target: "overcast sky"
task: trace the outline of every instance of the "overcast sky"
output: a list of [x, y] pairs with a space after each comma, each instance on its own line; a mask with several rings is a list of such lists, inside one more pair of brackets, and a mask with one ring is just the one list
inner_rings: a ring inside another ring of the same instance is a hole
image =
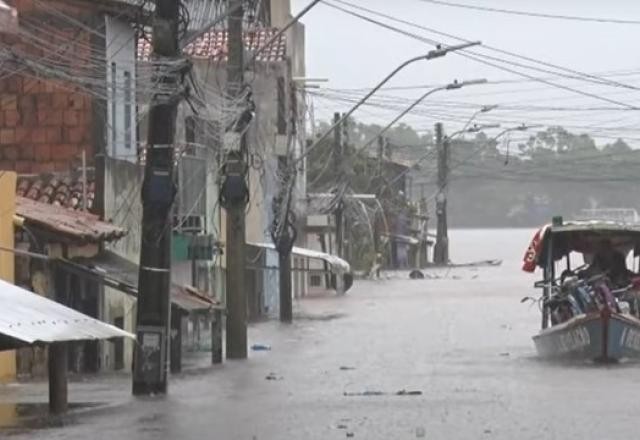
[[[637, 111], [628, 109], [640, 103], [638, 90], [568, 79], [511, 65], [505, 67], [605, 98], [586, 97], [469, 60], [450, 53], [447, 57], [410, 66], [391, 82], [391, 86], [437, 85], [452, 81], [485, 78], [491, 81], [516, 80], [519, 82], [470, 87], [462, 90], [441, 92], [426, 101], [420, 115], [414, 114], [403, 120], [419, 128], [427, 128], [440, 119], [445, 122], [449, 131], [455, 130], [483, 104], [499, 104], [499, 108], [478, 118], [479, 122], [500, 122], [505, 127], [519, 122], [566, 125], [571, 131], [592, 133], [602, 142], [619, 136], [640, 147], [640, 129]], [[480, 40], [486, 45], [582, 72], [602, 76], [606, 72], [616, 72], [609, 79], [640, 89], [640, 24], [611, 24], [511, 15], [450, 7], [417, 0], [348, 0], [353, 4], [469, 40]], [[356, 89], [372, 87], [404, 60], [427, 52], [431, 47], [424, 43], [339, 11], [321, 3], [305, 16], [307, 44], [307, 76], [328, 78], [330, 82], [317, 92], [325, 95], [330, 92], [334, 100], [315, 98], [316, 115], [326, 116], [334, 111], [345, 111], [352, 105], [340, 100], [348, 97], [345, 90], [335, 91], [325, 89]], [[537, 0], [451, 0], [459, 3], [549, 14], [632, 20], [640, 20], [640, 0]], [[356, 114], [357, 118], [380, 123], [389, 120], [427, 89], [385, 90], [380, 96], [386, 99], [398, 98], [395, 110], [367, 107]], [[367, 16], [445, 44], [456, 44], [460, 42], [378, 17], [367, 12], [355, 11]], [[483, 49], [476, 52], [568, 75], [569, 73]], [[295, 13], [307, 4], [310, 0], [291, 0]]]

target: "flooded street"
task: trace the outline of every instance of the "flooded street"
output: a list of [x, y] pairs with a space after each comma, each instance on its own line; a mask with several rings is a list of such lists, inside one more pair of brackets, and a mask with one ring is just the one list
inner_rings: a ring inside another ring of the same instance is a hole
[[[252, 326], [249, 342], [270, 345], [271, 351], [252, 352], [249, 361], [235, 362], [172, 379], [168, 398], [141, 400], [130, 398], [128, 378], [101, 379], [96, 383], [79, 383], [71, 386], [71, 401], [112, 401], [107, 408], [76, 413], [58, 427], [0, 431], [13, 439], [184, 439], [207, 438], [252, 440], [361, 438], [366, 439], [517, 439], [627, 439], [636, 428], [636, 402], [640, 376], [635, 365], [602, 366], [549, 364], [537, 360], [531, 338], [540, 323], [537, 308], [519, 302], [522, 297], [533, 293], [532, 284], [541, 275], [529, 275], [518, 270], [531, 230], [478, 231], [452, 231], [452, 259], [459, 263], [488, 258], [504, 259], [503, 266], [428, 271], [438, 278], [412, 281], [400, 273], [385, 282], [358, 281], [346, 297], [311, 298], [297, 303], [298, 319], [291, 327], [272, 322]], [[0, 387], [0, 401], [8, 401], [16, 387]]]

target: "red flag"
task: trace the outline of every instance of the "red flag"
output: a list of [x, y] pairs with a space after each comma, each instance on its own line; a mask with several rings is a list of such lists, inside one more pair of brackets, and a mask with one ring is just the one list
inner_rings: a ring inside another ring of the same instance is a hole
[[543, 239], [549, 226], [547, 225], [537, 231], [532, 240], [525, 254], [523, 263], [522, 270], [531, 273], [535, 271], [540, 254], [542, 246]]

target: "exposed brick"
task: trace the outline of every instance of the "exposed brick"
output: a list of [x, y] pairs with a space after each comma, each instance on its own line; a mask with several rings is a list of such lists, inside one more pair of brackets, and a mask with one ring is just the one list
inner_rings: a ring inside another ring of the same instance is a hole
[[75, 156], [77, 150], [75, 146], [68, 144], [57, 144], [51, 146], [51, 151], [52, 159], [58, 161], [63, 160], [67, 162]]
[[54, 171], [59, 172], [66, 172], [70, 171], [70, 167], [67, 161], [58, 161], [54, 162]]
[[0, 148], [0, 150], [2, 153], [2, 157], [7, 160], [15, 161], [18, 157], [18, 154], [17, 149], [15, 145], [5, 145]]
[[10, 170], [14, 170], [15, 166], [15, 163], [12, 161], [4, 160], [0, 160], [0, 170], [8, 171]]
[[22, 126], [27, 127], [34, 127], [38, 126], [38, 114], [36, 108], [32, 107], [33, 108], [25, 108], [21, 111], [22, 121]]
[[16, 9], [17, 9], [20, 14], [26, 14], [34, 12], [36, 12], [36, 8], [35, 4], [33, 0], [17, 0], [15, 4]]
[[45, 162], [50, 161], [52, 157], [52, 152], [50, 144], [39, 144], [35, 145], [34, 152], [35, 160], [39, 162]]
[[3, 112], [3, 126], [8, 127], [16, 127], [20, 121], [20, 113], [16, 110], [7, 110]]
[[74, 94], [69, 96], [69, 107], [76, 110], [83, 110], [85, 105], [85, 99], [82, 95], [78, 94]]
[[18, 145], [18, 157], [23, 160], [33, 160], [34, 158], [34, 146], [30, 144], [20, 144], [22, 145]]
[[24, 112], [24, 111], [33, 110], [36, 108], [36, 103], [35, 96], [26, 94], [21, 96], [20, 96], [18, 104], [20, 110]]
[[11, 128], [2, 128], [4, 129], [0, 129], [0, 145], [4, 145], [13, 144], [15, 141], [15, 129]]
[[38, 109], [38, 124], [42, 126], [52, 127], [53, 126], [61, 126], [63, 123], [63, 112], [59, 110], [51, 109]]
[[87, 131], [85, 127], [63, 127], [63, 136], [64, 142], [73, 144], [77, 144], [81, 143], [86, 140], [85, 137], [85, 132]]
[[51, 107], [52, 103], [52, 98], [51, 94], [44, 93], [40, 93], [36, 95], [36, 104], [38, 109], [47, 109]]
[[53, 94], [53, 108], [62, 110], [66, 110], [70, 105], [70, 97], [69, 93], [58, 92]]
[[35, 127], [31, 132], [31, 142], [34, 143], [38, 144], [42, 144], [47, 142], [47, 129], [44, 127]]
[[63, 121], [65, 126], [78, 126], [80, 123], [80, 116], [81, 112], [77, 110], [65, 110], [64, 113], [64, 121]]
[[55, 171], [55, 164], [52, 162], [37, 162], [32, 164], [32, 172], [37, 174], [50, 173]]
[[7, 92], [11, 93], [20, 94], [23, 92], [23, 81], [21, 76], [14, 75], [8, 79], [7, 90]]
[[15, 94], [5, 94], [1, 96], [0, 97], [0, 110], [16, 110], [17, 108], [17, 100], [18, 96]]
[[32, 130], [28, 128], [21, 126], [19, 126], [15, 128], [15, 134], [16, 144], [28, 143], [31, 142], [31, 134]]
[[41, 81], [37, 79], [33, 78], [25, 78], [24, 81], [23, 88], [23, 92], [26, 93], [33, 93], [38, 91], [39, 89], [40, 83]]
[[32, 173], [32, 162], [30, 161], [18, 160], [15, 164], [15, 171], [18, 173]]
[[47, 127], [46, 130], [46, 142], [49, 143], [60, 143], [62, 140], [62, 128], [60, 127]]

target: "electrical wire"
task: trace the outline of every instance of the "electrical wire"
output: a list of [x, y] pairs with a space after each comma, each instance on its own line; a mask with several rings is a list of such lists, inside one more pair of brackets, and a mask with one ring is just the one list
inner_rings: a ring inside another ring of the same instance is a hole
[[424, 3], [428, 3], [436, 5], [473, 10], [478, 11], [489, 12], [530, 17], [550, 19], [566, 20], [597, 23], [634, 25], [639, 25], [640, 21], [636, 20], [591, 17], [567, 15], [542, 13], [529, 11], [522, 11], [466, 4], [467, 3], [458, 3], [440, 0], [417, 0]]

